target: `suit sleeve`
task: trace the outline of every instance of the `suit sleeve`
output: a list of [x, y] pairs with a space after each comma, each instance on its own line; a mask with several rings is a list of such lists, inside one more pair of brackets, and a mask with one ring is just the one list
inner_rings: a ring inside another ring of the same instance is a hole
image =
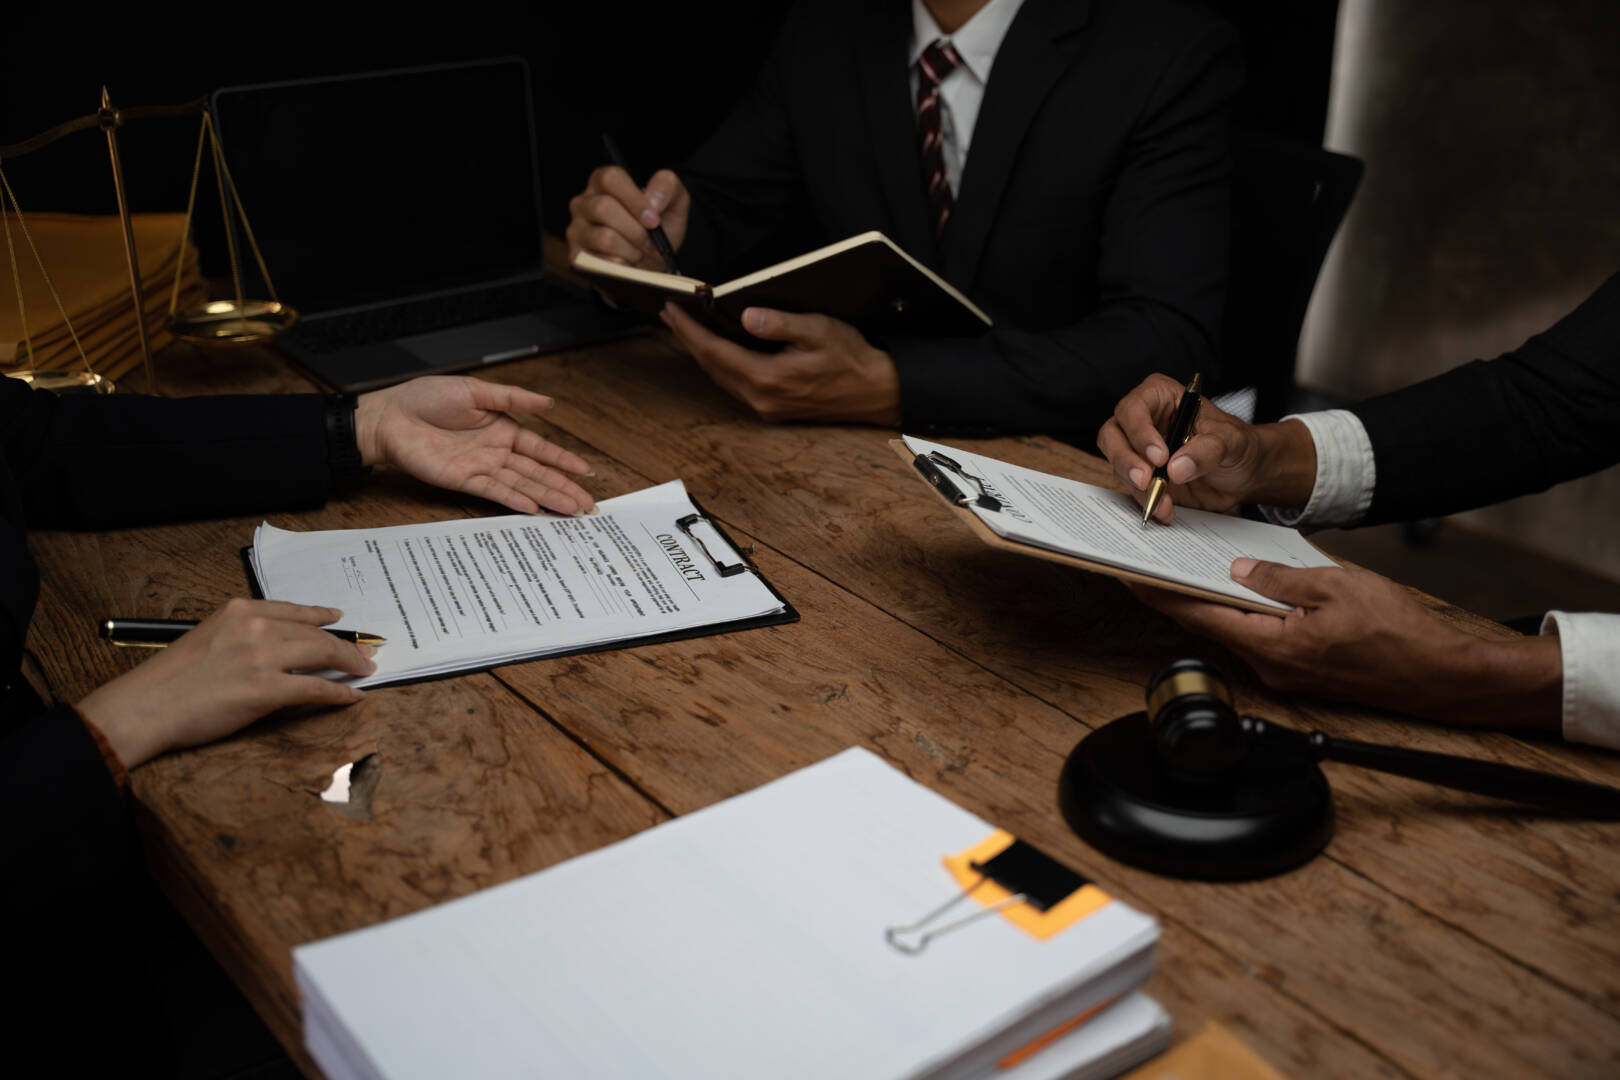
[[1233, 33], [1223, 25], [1210, 28], [1170, 57], [1140, 117], [1104, 209], [1097, 276], [1099, 304], [1066, 325], [1038, 333], [998, 328], [974, 339], [900, 338], [885, 343], [899, 371], [903, 423], [908, 429], [969, 434], [1041, 430], [1089, 446], [1116, 402], [1151, 372], [1166, 372], [1183, 381], [1199, 370], [1208, 380], [1217, 376], [1215, 347], [1224, 300], [1228, 261], [1231, 169], [1228, 106], [1241, 81], [1241, 66]]
[[30, 528], [112, 528], [192, 518], [211, 517], [317, 506], [327, 497], [330, 479], [324, 430], [326, 400], [320, 395], [226, 396], [174, 400], [130, 395], [60, 397], [28, 388], [16, 380], [0, 379], [0, 416], [6, 420], [0, 444], [20, 491], [25, 518]]
[[1372, 440], [1377, 480], [1365, 524], [1445, 515], [1545, 489], [1557, 483], [1604, 469], [1620, 460], [1620, 336], [1620, 277], [1617, 273], [1569, 315], [1519, 349], [1491, 361], [1477, 361], [1415, 385], [1351, 407]]
[[711, 280], [736, 267], [750, 267], [767, 260], [784, 241], [784, 223], [803, 219], [808, 205], [784, 84], [797, 38], [798, 7], [788, 16], [754, 86], [725, 121], [677, 171], [693, 200], [687, 233], [679, 253], [682, 272]]

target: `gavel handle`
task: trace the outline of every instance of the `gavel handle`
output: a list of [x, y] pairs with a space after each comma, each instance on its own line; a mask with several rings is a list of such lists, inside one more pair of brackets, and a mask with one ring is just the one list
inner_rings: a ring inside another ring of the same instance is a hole
[[1428, 782], [1444, 787], [1535, 806], [1594, 820], [1620, 820], [1620, 789], [1526, 768], [1482, 761], [1458, 756], [1335, 738], [1318, 731], [1307, 734], [1245, 717], [1245, 726], [1252, 738], [1288, 745], [1321, 760], [1334, 761]]

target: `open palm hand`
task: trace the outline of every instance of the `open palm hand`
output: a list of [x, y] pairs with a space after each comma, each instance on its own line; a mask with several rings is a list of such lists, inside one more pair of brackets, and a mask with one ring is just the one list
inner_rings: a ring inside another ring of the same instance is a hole
[[522, 513], [535, 513], [543, 508], [568, 515], [593, 509], [595, 500], [566, 474], [590, 475], [590, 468], [582, 458], [552, 443], [513, 419], [513, 415], [536, 415], [552, 407], [552, 399], [532, 391], [466, 377], [425, 377], [359, 397], [356, 412], [357, 438], [365, 464], [391, 464], [427, 483], [485, 498]]

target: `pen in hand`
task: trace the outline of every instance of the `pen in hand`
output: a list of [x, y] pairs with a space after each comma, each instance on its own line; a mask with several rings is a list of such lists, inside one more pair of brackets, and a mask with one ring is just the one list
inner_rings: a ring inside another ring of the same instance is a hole
[[[678, 275], [680, 272], [675, 261], [675, 252], [661, 226], [655, 226], [649, 230], [651, 238], [665, 264], [666, 269], [669, 273]], [[602, 143], [612, 163], [630, 175], [630, 170], [626, 160], [611, 135], [604, 133], [602, 137]]]
[[1142, 518], [1142, 525], [1146, 527], [1169, 482], [1167, 469], [1170, 457], [1191, 438], [1193, 426], [1200, 407], [1201, 399], [1199, 395], [1202, 374], [1196, 373], [1187, 385], [1180, 401], [1167, 436], [1168, 451], [1165, 463], [1154, 469]]
[[[160, 619], [123, 619], [107, 618], [100, 622], [100, 636], [115, 645], [123, 646], [160, 648], [167, 646], [198, 625], [196, 621]], [[327, 633], [351, 643], [379, 646], [385, 642], [386, 638], [366, 632], [331, 628], [325, 628]]]

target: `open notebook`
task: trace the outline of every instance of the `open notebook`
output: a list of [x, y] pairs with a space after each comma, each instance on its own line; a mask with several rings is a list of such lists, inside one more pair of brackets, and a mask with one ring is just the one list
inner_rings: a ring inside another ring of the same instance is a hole
[[[1167, 1045], [1169, 1022], [1157, 1005], [1131, 991], [1150, 974], [1158, 931], [1154, 920], [1099, 892], [1101, 904], [1043, 941], [1002, 913], [990, 912], [908, 955], [887, 943], [884, 928], [919, 918], [962, 890], [942, 859], [985, 840], [993, 826], [911, 780], [866, 750], [851, 749], [756, 789], [546, 870], [432, 909], [294, 950], [308, 1049], [329, 1078], [527, 1077], [892, 1078], [1039, 1080], [1115, 1074]], [[1041, 1038], [1101, 1005], [1096, 1015], [1040, 1046]]]
[[756, 345], [760, 342], [741, 329], [740, 318], [746, 307], [759, 306], [792, 312], [825, 314], [853, 324], [868, 334], [974, 335], [991, 327], [991, 318], [953, 286], [877, 231], [867, 231], [719, 285], [692, 278], [624, 266], [582, 251], [574, 257], [573, 268], [623, 308], [653, 315], [668, 301], [676, 301], [719, 333]]

